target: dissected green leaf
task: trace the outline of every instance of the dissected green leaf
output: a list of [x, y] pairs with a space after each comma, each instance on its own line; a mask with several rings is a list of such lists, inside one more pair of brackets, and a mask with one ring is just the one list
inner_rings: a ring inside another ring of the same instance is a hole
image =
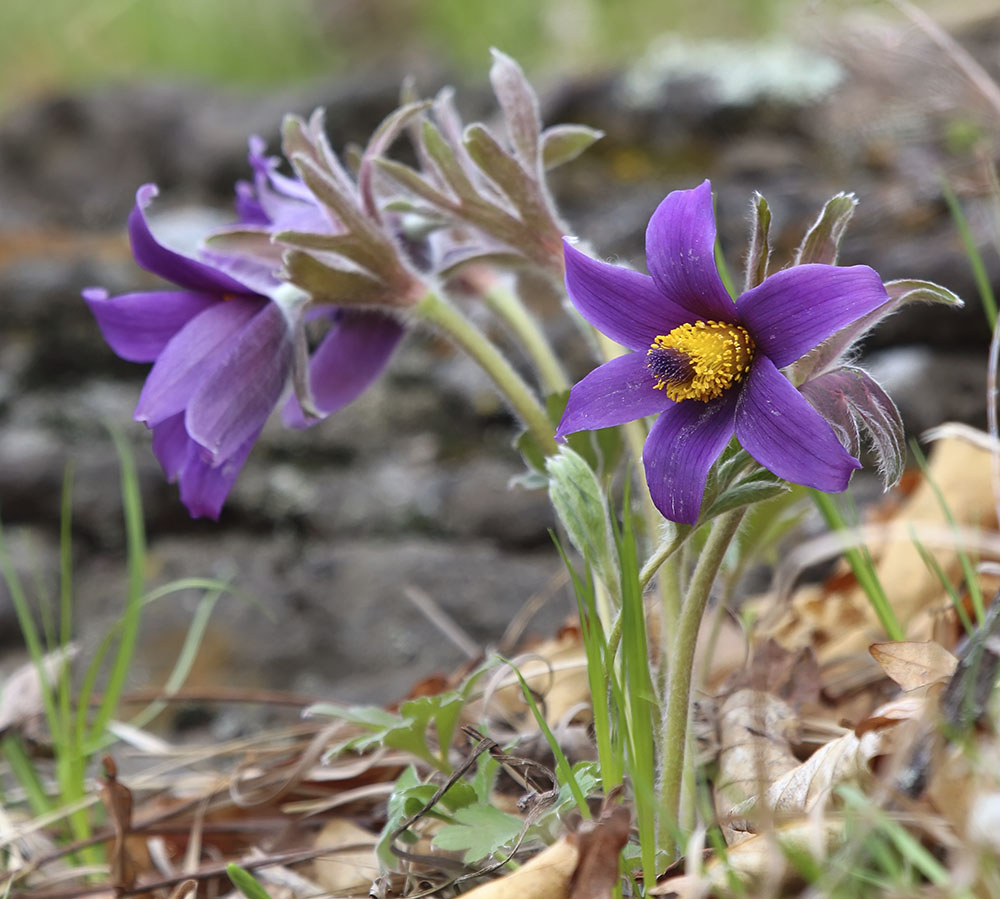
[[473, 864], [488, 857], [514, 841], [520, 833], [523, 825], [522, 820], [487, 804], [475, 804], [459, 809], [454, 816], [454, 823], [443, 825], [432, 841], [437, 848], [450, 851], [464, 851], [464, 864]]

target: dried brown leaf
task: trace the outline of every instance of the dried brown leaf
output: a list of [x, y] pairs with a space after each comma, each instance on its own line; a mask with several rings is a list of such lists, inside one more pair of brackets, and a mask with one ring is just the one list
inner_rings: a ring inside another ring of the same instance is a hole
[[869, 648], [869, 652], [885, 673], [904, 690], [910, 691], [950, 677], [954, 672], [958, 663], [956, 657], [937, 642], [885, 642], [872, 644]]
[[790, 740], [797, 730], [797, 717], [793, 709], [781, 699], [763, 691], [746, 689], [733, 693], [721, 703], [718, 713], [720, 746], [719, 755], [719, 776], [716, 782], [716, 805], [721, 817], [726, 817], [733, 805], [759, 794], [800, 764], [792, 751]]
[[379, 867], [375, 852], [377, 837], [345, 818], [334, 818], [327, 822], [316, 838], [315, 847], [330, 850], [313, 863], [313, 879], [333, 895], [345, 895], [364, 894], [378, 874]]
[[117, 779], [117, 769], [112, 757], [109, 755], [104, 757], [103, 763], [105, 773], [99, 784], [98, 792], [102, 801], [105, 806], [114, 831], [114, 841], [110, 854], [110, 878], [116, 888], [129, 889], [135, 884], [137, 873], [136, 867], [128, 852], [127, 839], [132, 829], [132, 816], [133, 800], [131, 791]]
[[[42, 680], [39, 675], [39, 671], [34, 662], [29, 661], [16, 669], [7, 679], [0, 691], [0, 736], [11, 728], [21, 728], [34, 719], [44, 714]], [[64, 648], [48, 653], [42, 660], [43, 678], [50, 684], [57, 680], [64, 666], [69, 663], [78, 651], [75, 644], [69, 644]]]
[[464, 894], [467, 899], [570, 899], [570, 882], [580, 858], [580, 851], [577, 845], [564, 836], [511, 874], [484, 884]]
[[631, 816], [628, 808], [619, 805], [605, 811], [597, 822], [586, 822], [569, 838], [576, 843], [580, 855], [578, 863], [570, 881], [570, 899], [605, 899], [612, 894], [613, 889], [619, 880], [619, 855], [628, 840]]
[[675, 896], [679, 899], [693, 899], [710, 895], [713, 890], [729, 890], [732, 875], [745, 884], [766, 882], [771, 889], [761, 891], [755, 895], [774, 895], [789, 872], [787, 857], [789, 851], [807, 852], [814, 857], [823, 858], [842, 837], [843, 823], [833, 817], [820, 820], [810, 819], [790, 822], [764, 834], [755, 835], [727, 851], [727, 860], [713, 859], [702, 874], [689, 874], [668, 878], [648, 891], [649, 896]]
[[827, 798], [837, 785], [866, 777], [870, 772], [869, 764], [875, 757], [889, 753], [894, 747], [893, 739], [898, 732], [900, 723], [921, 718], [927, 705], [926, 697], [910, 696], [880, 706], [868, 721], [861, 723], [856, 731], [850, 732], [822, 746], [807, 760], [778, 778], [761, 794], [741, 803], [731, 810], [728, 817], [738, 820], [747, 817], [759, 805], [784, 817], [806, 814]]

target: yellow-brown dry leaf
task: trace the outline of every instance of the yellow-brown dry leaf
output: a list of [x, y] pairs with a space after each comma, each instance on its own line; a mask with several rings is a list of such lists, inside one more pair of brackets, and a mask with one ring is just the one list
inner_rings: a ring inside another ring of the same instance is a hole
[[734, 875], [746, 885], [766, 883], [768, 888], [762, 888], [755, 895], [774, 895], [790, 871], [787, 856], [787, 851], [807, 852], [815, 858], [824, 858], [842, 837], [843, 823], [834, 817], [817, 820], [811, 818], [787, 823], [766, 833], [753, 836], [727, 851], [727, 862], [714, 858], [701, 873], [693, 873], [669, 878], [649, 890], [649, 896], [666, 896], [675, 895], [681, 899], [694, 899], [707, 896], [714, 890], [727, 890], [730, 886], [730, 876]]
[[316, 837], [315, 844], [317, 848], [328, 848], [330, 853], [316, 859], [313, 864], [313, 879], [328, 892], [335, 895], [366, 894], [374, 879], [378, 876], [379, 868], [375, 853], [376, 836], [347, 819], [341, 818], [331, 818]]
[[869, 648], [869, 652], [885, 673], [905, 691], [911, 691], [950, 677], [956, 669], [958, 662], [955, 656], [942, 646], [934, 642], [884, 642], [872, 644]]
[[[885, 635], [862, 588], [847, 576], [842, 584], [808, 585], [798, 590], [778, 619], [767, 623], [760, 636], [772, 636], [790, 649], [812, 646], [821, 664], [846, 656], [865, 653], [868, 646]], [[991, 486], [991, 453], [954, 436], [937, 441], [929, 460], [929, 478], [924, 478], [900, 506], [893, 520], [905, 523], [919, 540], [921, 529], [951, 530], [931, 483], [939, 488], [956, 525], [990, 529], [997, 526]], [[868, 547], [876, 561], [877, 576], [900, 623], [911, 636], [930, 638], [934, 619], [945, 600], [939, 578], [928, 570], [912, 540], [902, 539]], [[962, 572], [957, 550], [934, 548], [932, 553], [951, 582], [958, 583]]]
[[[797, 730], [797, 717], [793, 709], [782, 699], [765, 691], [746, 689], [737, 691], [724, 699], [718, 709], [719, 752], [718, 757], [719, 775], [716, 781], [715, 805], [720, 817], [724, 819], [734, 805], [759, 794], [800, 763], [791, 750], [790, 740]], [[727, 842], [731, 843], [744, 837], [727, 829]]]
[[809, 759], [782, 775], [761, 794], [738, 805], [729, 812], [729, 818], [740, 819], [751, 813], [758, 804], [782, 816], [796, 816], [810, 812], [819, 803], [827, 798], [835, 786], [867, 776], [870, 772], [869, 763], [877, 756], [886, 754], [894, 748], [893, 739], [900, 723], [921, 718], [927, 704], [925, 697], [912, 695], [883, 705], [871, 715], [872, 726], [865, 730], [865, 721], [859, 725], [858, 733], [850, 732], [820, 747]]
[[578, 847], [564, 836], [533, 858], [519, 869], [509, 874], [481, 885], [462, 895], [465, 899], [569, 899], [569, 884], [580, 857]]

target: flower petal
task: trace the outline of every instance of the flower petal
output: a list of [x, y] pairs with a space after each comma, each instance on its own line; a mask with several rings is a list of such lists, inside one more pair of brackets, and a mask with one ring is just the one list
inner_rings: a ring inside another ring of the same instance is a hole
[[112, 297], [103, 288], [86, 288], [82, 294], [96, 320], [104, 338], [116, 354], [126, 360], [136, 362], [154, 362], [172, 337], [191, 319], [220, 301], [218, 295], [185, 291], [160, 291], [128, 294]]
[[769, 277], [761, 284], [742, 295], [737, 302], [741, 320], [762, 352], [779, 368], [794, 362], [831, 335], [889, 300], [879, 275], [868, 266], [841, 267], [819, 264], [805, 264], [780, 271]]
[[688, 311], [685, 320], [700, 319], [733, 322], [737, 316], [734, 304], [718, 273], [715, 260], [716, 229], [710, 181], [705, 180], [698, 188], [671, 192], [660, 204], [649, 221], [646, 233], [647, 268], [661, 292], [672, 301]]
[[246, 297], [238, 297], [224, 302], [217, 302], [187, 322], [168, 343], [152, 368], [141, 393], [134, 418], [153, 427], [183, 410], [206, 377], [218, 364], [219, 356], [227, 354], [229, 343], [260, 309], [265, 300]]
[[573, 303], [587, 321], [600, 331], [624, 347], [634, 350], [648, 350], [657, 335], [666, 334], [679, 325], [691, 320], [691, 316], [685, 309], [665, 298], [650, 277], [628, 269], [598, 261], [575, 249], [569, 242], [564, 240], [567, 291]]
[[168, 481], [175, 481], [188, 460], [192, 444], [184, 426], [184, 412], [170, 417], [153, 428], [152, 448], [163, 469]]
[[556, 432], [556, 438], [560, 440], [569, 434], [582, 430], [592, 430], [609, 427], [657, 413], [674, 404], [663, 391], [655, 388], [655, 380], [646, 365], [646, 353], [636, 352], [617, 357], [595, 369], [572, 387], [567, 405]]
[[151, 233], [144, 212], [158, 193], [155, 184], [145, 184], [136, 192], [136, 202], [128, 220], [128, 229], [134, 258], [141, 267], [178, 285], [197, 292], [232, 294], [244, 294], [248, 292], [245, 286], [213, 268], [198, 261], [170, 250], [160, 244]]
[[180, 498], [193, 518], [208, 517], [217, 520], [223, 504], [260, 433], [259, 428], [234, 452], [220, 466], [213, 466], [202, 457], [196, 444], [192, 440], [189, 459], [179, 477]]
[[698, 520], [709, 469], [729, 442], [734, 432], [734, 422], [739, 391], [729, 390], [717, 399], [707, 402], [688, 400], [673, 404], [663, 412], [654, 424], [644, 445], [643, 458], [647, 482], [654, 505], [667, 518], [678, 523], [693, 524]]
[[258, 433], [275, 407], [286, 385], [292, 358], [291, 330], [287, 318], [277, 305], [268, 302], [245, 326], [228, 346], [219, 362], [198, 387], [186, 409], [185, 426], [190, 437], [207, 450], [212, 464], [219, 465], [236, 452], [252, 434]]
[[758, 356], [751, 366], [745, 385], [740, 392], [736, 415], [736, 434], [742, 446], [762, 465], [783, 479], [828, 492], [838, 492], [846, 489], [852, 472], [861, 467], [861, 463], [842, 446], [829, 422], [820, 415], [766, 356]]
[[[310, 388], [315, 406], [325, 415], [329, 415], [350, 403], [366, 390], [381, 373], [405, 332], [404, 326], [394, 319], [381, 313], [355, 310], [344, 310], [314, 352], [309, 367]], [[283, 412], [283, 418], [287, 426], [303, 428], [315, 423], [316, 419], [306, 418], [296, 398], [291, 396]]]

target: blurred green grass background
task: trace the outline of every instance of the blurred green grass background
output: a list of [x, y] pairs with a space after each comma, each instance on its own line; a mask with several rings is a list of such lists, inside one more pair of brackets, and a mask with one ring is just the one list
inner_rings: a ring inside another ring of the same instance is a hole
[[635, 59], [653, 35], [670, 29], [694, 36], [754, 36], [778, 30], [792, 10], [828, 5], [797, 0], [389, 0], [4, 0], [0, 5], [0, 110], [17, 100], [65, 88], [139, 77], [181, 77], [249, 87], [274, 86], [386, 65], [405, 68], [421, 58], [430, 58], [460, 74], [470, 70], [481, 73], [488, 64], [488, 47], [497, 46], [519, 58], [527, 68], [584, 71]]

